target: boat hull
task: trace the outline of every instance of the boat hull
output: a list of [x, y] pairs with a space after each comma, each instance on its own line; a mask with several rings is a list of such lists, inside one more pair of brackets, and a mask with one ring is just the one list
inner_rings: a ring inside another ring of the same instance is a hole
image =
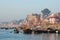
[[[26, 34], [32, 34], [33, 31], [34, 33], [35, 34], [46, 33], [56, 33], [56, 30], [49, 30], [51, 31], [44, 30], [32, 30], [28, 29], [23, 31], [25, 35]], [[60, 34], [60, 31], [58, 29], [58, 34]]]

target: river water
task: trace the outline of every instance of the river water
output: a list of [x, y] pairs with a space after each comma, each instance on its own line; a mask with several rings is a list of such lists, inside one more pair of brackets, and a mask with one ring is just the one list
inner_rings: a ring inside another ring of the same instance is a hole
[[41, 33], [43, 34], [24, 34], [21, 32], [18, 34], [14, 33], [13, 30], [14, 29], [7, 29], [9, 30], [1, 29], [0, 30], [0, 40], [60, 40], [60, 34], [48, 34], [50, 33], [46, 34]]

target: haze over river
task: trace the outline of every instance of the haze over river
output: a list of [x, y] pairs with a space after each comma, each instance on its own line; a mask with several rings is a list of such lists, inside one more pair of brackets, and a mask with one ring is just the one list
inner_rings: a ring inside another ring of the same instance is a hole
[[9, 30], [1, 29], [0, 30], [0, 40], [60, 40], [60, 34], [48, 34], [50, 33], [46, 34], [41, 33], [43, 34], [23, 34], [21, 30], [19, 34], [14, 33], [13, 30], [14, 29], [7, 29]]

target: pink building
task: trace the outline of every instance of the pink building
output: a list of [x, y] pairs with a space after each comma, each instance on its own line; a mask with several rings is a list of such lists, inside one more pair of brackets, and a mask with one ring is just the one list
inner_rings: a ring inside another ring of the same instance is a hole
[[49, 23], [53, 23], [52, 24], [56, 23], [56, 18], [54, 14], [52, 14], [47, 18], [49, 19]]

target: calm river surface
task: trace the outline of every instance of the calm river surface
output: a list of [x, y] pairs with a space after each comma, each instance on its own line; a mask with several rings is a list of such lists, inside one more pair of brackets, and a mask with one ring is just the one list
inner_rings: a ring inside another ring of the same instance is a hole
[[46, 34], [23, 34], [21, 31], [19, 34], [15, 34], [13, 31], [13, 29], [7, 29], [9, 30], [1, 29], [0, 30], [0, 40], [60, 40], [60, 34], [48, 34], [50, 33]]

